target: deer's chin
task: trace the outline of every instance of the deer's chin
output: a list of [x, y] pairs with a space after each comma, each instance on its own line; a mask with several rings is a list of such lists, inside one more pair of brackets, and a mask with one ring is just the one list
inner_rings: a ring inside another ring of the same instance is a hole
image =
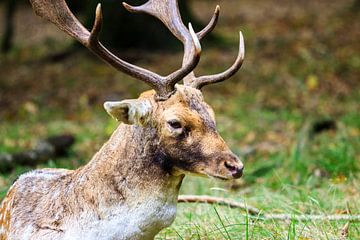
[[216, 174], [206, 173], [206, 175], [208, 178], [212, 178], [218, 180], [226, 181], [233, 180], [234, 178], [233, 176], [229, 175], [222, 175]]
[[226, 175], [222, 175], [217, 173], [210, 173], [212, 172], [202, 170], [198, 171], [195, 170], [195, 171], [184, 170], [179, 168], [174, 168], [172, 172], [172, 175], [176, 176], [185, 175], [200, 177], [216, 179], [217, 180], [227, 181], [235, 179], [230, 173]]
[[232, 175], [231, 174], [227, 175], [222, 175], [217, 173], [213, 173], [209, 171], [201, 170], [202, 171], [187, 173], [194, 176], [204, 177], [205, 178], [210, 178], [218, 180], [226, 181], [234, 179]]
[[194, 170], [195, 171], [186, 170], [179, 168], [175, 167], [172, 171], [172, 173], [171, 174], [175, 176], [186, 175], [191, 176], [202, 177], [206, 178], [211, 177], [211, 176], [202, 170], [198, 171]]

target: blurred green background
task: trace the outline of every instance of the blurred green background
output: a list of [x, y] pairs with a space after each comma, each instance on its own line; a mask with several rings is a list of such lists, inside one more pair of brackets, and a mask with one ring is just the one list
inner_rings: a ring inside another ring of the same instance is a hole
[[[267, 213], [312, 214], [343, 214], [350, 209], [352, 214], [360, 214], [360, 1], [348, 0], [285, 1], [265, 0], [254, 1], [246, 0], [186, 0], [186, 20], [197, 21], [197, 30], [210, 19], [216, 4], [221, 4], [220, 22], [211, 37], [203, 43], [202, 59], [196, 71], [199, 75], [221, 72], [232, 64], [237, 54], [239, 29], [244, 33], [246, 48], [246, 58], [243, 67], [231, 80], [204, 88], [205, 99], [214, 109], [217, 115], [218, 129], [233, 151], [244, 157], [246, 169], [243, 179], [232, 182], [218, 182], [214, 180], [187, 177], [180, 192], [187, 194], [206, 194], [225, 197], [254, 206]], [[76, 143], [67, 157], [52, 159], [36, 167], [53, 167], [76, 168], [86, 163], [107, 139], [118, 124], [102, 110], [102, 103], [108, 99], [136, 98], [147, 86], [111, 68], [79, 46], [54, 26], [34, 15], [28, 2], [18, 1], [14, 13], [12, 46], [0, 55], [0, 153], [12, 153], [32, 148], [40, 138], [67, 133], [76, 136]], [[178, 216], [174, 224], [159, 235], [158, 239], [339, 239], [345, 222], [334, 222], [258, 221], [249, 219], [241, 210], [224, 207], [194, 204], [179, 204]], [[162, 48], [161, 44], [151, 41], [158, 35], [145, 32], [147, 19], [137, 22], [121, 21], [105, 17], [104, 28], [119, 28], [114, 39], [103, 37], [103, 42], [124, 59], [162, 74], [169, 73], [180, 66], [182, 55], [181, 46], [166, 32], [160, 33], [162, 41], [173, 41]], [[18, 175], [32, 168], [24, 166], [17, 166], [10, 172], [3, 172], [0, 176], [1, 198]], [[0, 40], [4, 40], [7, 18], [6, 11], [12, 1], [1, 1], [0, 6]], [[93, 7], [90, 3], [85, 7], [79, 5], [78, 17], [87, 23]], [[351, 223], [347, 239], [360, 239], [360, 227], [359, 223]], [[103, 0], [103, 6], [109, 9], [121, 8], [120, 1]], [[162, 25], [154, 21], [149, 23], [157, 31]], [[128, 39], [134, 39], [130, 47]], [[140, 15], [129, 15], [135, 19]], [[141, 40], [136, 46], [136, 38]], [[119, 43], [123, 38], [125, 43]]]

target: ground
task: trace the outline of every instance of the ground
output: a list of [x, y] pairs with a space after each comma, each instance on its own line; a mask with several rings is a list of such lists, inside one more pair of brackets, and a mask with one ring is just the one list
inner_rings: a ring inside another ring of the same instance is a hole
[[[352, 6], [352, 1], [273, 1], [228, 0], [219, 2], [222, 7], [220, 21], [215, 33], [220, 37], [217, 45], [204, 44], [202, 60], [197, 71], [198, 75], [218, 72], [228, 67], [236, 56], [238, 36], [237, 31], [242, 29], [246, 43], [246, 60], [241, 71], [230, 80], [204, 89], [205, 98], [217, 114], [218, 129], [233, 151], [244, 157], [245, 175], [241, 180], [233, 182], [219, 182], [215, 180], [187, 177], [180, 193], [187, 194], [206, 194], [228, 198], [254, 206], [266, 213], [309, 214], [343, 214], [350, 210], [352, 214], [360, 214], [360, 79], [360, 14]], [[87, 53], [79, 52], [61, 61], [48, 61], [48, 54], [65, 50], [72, 41], [55, 28], [34, 16], [28, 8], [22, 6], [17, 13], [15, 49], [6, 56], [0, 54], [0, 137], [0, 152], [14, 152], [33, 146], [39, 138], [55, 134], [70, 133], [76, 135], [76, 145], [67, 158], [55, 159], [37, 167], [58, 167], [75, 168], [85, 164], [115, 129], [117, 123], [108, 117], [102, 108], [104, 100], [136, 97], [146, 86], [114, 70]], [[158, 239], [340, 239], [341, 231], [347, 222], [309, 221], [264, 221], [248, 216], [241, 210], [218, 206], [195, 204], [179, 204], [177, 219], [173, 225], [159, 234]], [[142, 52], [130, 50], [119, 54], [130, 61], [160, 73], [168, 73], [179, 66], [183, 53]], [[18, 166], [13, 172], [0, 174], [0, 188], [2, 197], [16, 177], [31, 168]], [[200, 0], [192, 4], [195, 13], [203, 20], [209, 19], [213, 9], [218, 2]], [[350, 223], [347, 239], [360, 239], [360, 223]]]

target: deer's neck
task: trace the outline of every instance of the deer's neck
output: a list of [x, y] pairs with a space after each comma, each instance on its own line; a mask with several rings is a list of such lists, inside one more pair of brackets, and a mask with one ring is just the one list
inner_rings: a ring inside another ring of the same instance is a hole
[[176, 203], [177, 199], [178, 191], [182, 182], [183, 176], [175, 176], [171, 174], [171, 159], [166, 158], [159, 147], [159, 139], [154, 129], [121, 124], [108, 141], [87, 165], [79, 171], [78, 178], [80, 181], [86, 179], [91, 190], [91, 194], [95, 192], [100, 195], [93, 197], [102, 200], [104, 204], [117, 204], [123, 202], [135, 206], [139, 205], [142, 201], [146, 202], [151, 198], [168, 203]]
[[[87, 210], [79, 209], [80, 215], [71, 223], [67, 232], [71, 239], [77, 239], [73, 236], [82, 236], [78, 239], [96, 239], [101, 235], [105, 239], [151, 239], [162, 229], [170, 225], [175, 218], [178, 193], [183, 177], [170, 174], [171, 166], [171, 160], [162, 155], [158, 145], [158, 138], [155, 131], [151, 129], [132, 126], [121, 124], [110, 139], [100, 150], [86, 166], [75, 171], [73, 175], [74, 189], [72, 193], [73, 202], [82, 202]], [[78, 230], [87, 225], [86, 229]], [[75, 203], [74, 208], [80, 208]], [[82, 225], [76, 226], [82, 221]]]

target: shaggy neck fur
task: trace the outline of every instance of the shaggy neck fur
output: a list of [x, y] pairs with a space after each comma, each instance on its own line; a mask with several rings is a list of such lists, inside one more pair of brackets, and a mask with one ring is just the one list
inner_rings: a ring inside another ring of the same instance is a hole
[[[85, 197], [97, 212], [99, 219], [104, 219], [108, 225], [115, 224], [114, 229], [103, 230], [112, 232], [114, 239], [151, 239], [162, 229], [170, 225], [175, 218], [178, 193], [183, 177], [171, 175], [172, 167], [171, 160], [164, 155], [159, 147], [159, 140], [155, 129], [121, 124], [109, 140], [94, 157], [91, 162], [81, 169], [75, 174], [77, 181], [77, 190], [82, 189]], [[88, 236], [98, 236], [98, 232]], [[98, 230], [100, 226], [94, 226]], [[74, 236], [72, 232], [69, 236]], [[103, 236], [105, 240], [108, 236]], [[115, 216], [118, 211], [119, 215]]]
[[[124, 200], [130, 202], [148, 198], [149, 194], [159, 194], [159, 197], [164, 197], [170, 189], [178, 190], [182, 177], [176, 177], [171, 174], [172, 168], [172, 160], [168, 158], [163, 154], [159, 145], [159, 140], [155, 129], [151, 128], [145, 128], [137, 126], [121, 124], [113, 134], [111, 138], [94, 157], [91, 162], [78, 171], [78, 177], [80, 182], [85, 179], [89, 182], [94, 182], [94, 186], [101, 189], [108, 188], [113, 192], [118, 195], [119, 201]], [[100, 180], [104, 186], [99, 185]]]

